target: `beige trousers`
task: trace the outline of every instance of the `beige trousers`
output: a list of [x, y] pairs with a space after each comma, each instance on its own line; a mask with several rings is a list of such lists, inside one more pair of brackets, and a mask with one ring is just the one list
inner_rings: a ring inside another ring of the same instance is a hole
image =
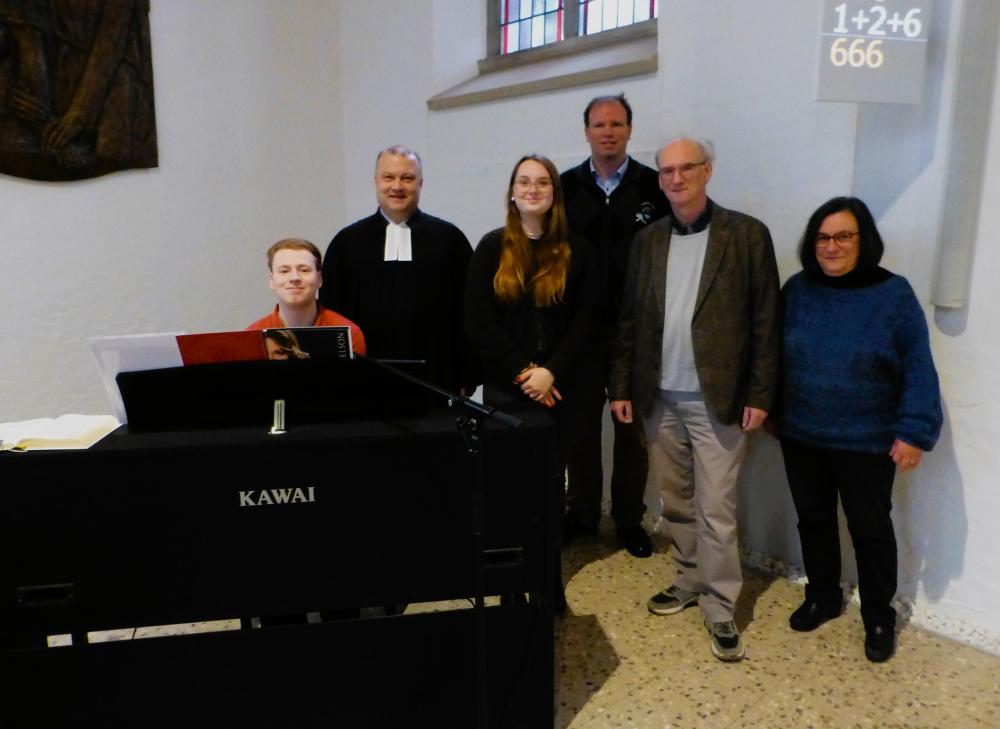
[[732, 620], [736, 601], [742, 588], [742, 573], [739, 555], [736, 515], [738, 499], [737, 482], [746, 447], [746, 437], [739, 425], [723, 425], [710, 413], [701, 399], [690, 399], [661, 391], [644, 426], [648, 442], [649, 480], [662, 499], [662, 513], [671, 543], [671, 555], [677, 569], [676, 586], [686, 591], [700, 594], [699, 605], [706, 618], [712, 622]]

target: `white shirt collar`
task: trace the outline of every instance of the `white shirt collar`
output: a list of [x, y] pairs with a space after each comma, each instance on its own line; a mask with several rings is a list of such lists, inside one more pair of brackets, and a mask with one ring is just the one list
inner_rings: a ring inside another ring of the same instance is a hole
[[411, 230], [406, 222], [398, 224], [386, 218], [387, 222], [384, 245], [384, 261], [412, 261], [412, 247]]

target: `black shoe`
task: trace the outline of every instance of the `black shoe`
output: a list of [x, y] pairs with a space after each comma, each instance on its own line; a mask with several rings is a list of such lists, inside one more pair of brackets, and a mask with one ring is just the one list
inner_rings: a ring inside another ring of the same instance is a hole
[[651, 556], [653, 552], [653, 546], [650, 538], [643, 528], [639, 525], [631, 525], [617, 528], [617, 540], [619, 545], [624, 548], [633, 556], [637, 558], [647, 558]]
[[895, 636], [894, 627], [890, 625], [874, 625], [870, 627], [866, 627], [865, 650], [866, 657], [873, 662], [885, 662], [893, 655], [895, 644]]
[[567, 514], [565, 518], [563, 530], [563, 544], [566, 545], [577, 539], [594, 538], [598, 535], [597, 525], [590, 525], [582, 523], [579, 518], [574, 514]]
[[842, 612], [840, 604], [835, 607], [824, 605], [816, 601], [807, 598], [789, 617], [789, 625], [792, 630], [803, 632], [813, 631], [824, 623], [839, 616]]

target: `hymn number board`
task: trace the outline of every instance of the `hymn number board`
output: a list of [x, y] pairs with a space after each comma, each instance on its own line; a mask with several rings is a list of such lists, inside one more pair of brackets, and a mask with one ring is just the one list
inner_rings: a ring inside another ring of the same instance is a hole
[[824, 0], [817, 91], [817, 100], [867, 102], [920, 103], [924, 78], [931, 0]]

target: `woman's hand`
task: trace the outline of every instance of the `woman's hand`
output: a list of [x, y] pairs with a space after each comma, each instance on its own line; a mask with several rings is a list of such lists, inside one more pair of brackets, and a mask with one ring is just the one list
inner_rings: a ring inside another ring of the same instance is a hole
[[909, 470], [917, 467], [921, 461], [922, 453], [920, 449], [905, 442], [897, 438], [894, 443], [890, 451], [890, 456], [896, 465], [903, 470]]
[[557, 400], [562, 400], [562, 396], [554, 386], [554, 375], [547, 369], [543, 367], [532, 367], [519, 374], [515, 380], [520, 386], [523, 393], [531, 399], [547, 407], [553, 407]]

